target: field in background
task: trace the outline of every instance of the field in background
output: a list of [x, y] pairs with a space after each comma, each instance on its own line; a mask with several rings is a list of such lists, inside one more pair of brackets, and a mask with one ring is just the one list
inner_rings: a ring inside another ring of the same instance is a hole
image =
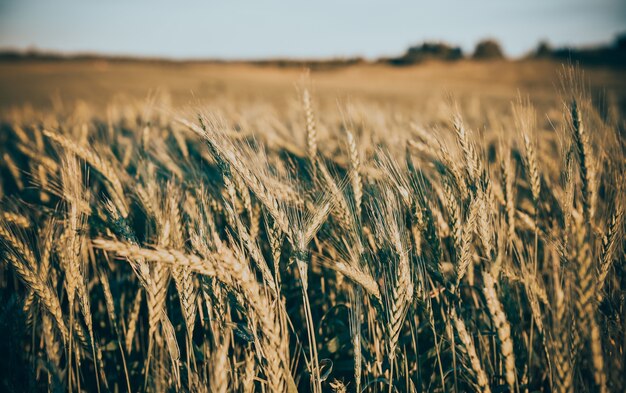
[[[100, 61], [0, 62], [0, 108], [29, 103], [38, 108], [46, 108], [59, 99], [67, 104], [80, 100], [99, 106], [108, 104], [115, 98], [145, 99], [156, 91], [169, 94], [175, 107], [221, 100], [235, 102], [256, 101], [279, 106], [296, 96], [295, 87], [305, 71], [299, 68], [280, 68], [239, 64], [211, 64], [110, 62]], [[431, 62], [416, 66], [398, 67], [365, 64], [311, 72], [316, 99], [332, 103], [363, 99], [408, 110], [419, 108], [425, 100], [436, 100], [450, 96], [459, 99], [470, 97], [476, 98], [484, 105], [507, 105], [519, 94], [528, 95], [536, 104], [553, 103], [559, 99], [556, 94], [559, 89], [558, 75], [563, 71], [561, 63], [545, 60], [512, 62], [492, 61]], [[623, 69], [602, 67], [585, 68], [585, 75], [597, 99], [601, 90], [624, 105], [626, 93], [626, 80]]]

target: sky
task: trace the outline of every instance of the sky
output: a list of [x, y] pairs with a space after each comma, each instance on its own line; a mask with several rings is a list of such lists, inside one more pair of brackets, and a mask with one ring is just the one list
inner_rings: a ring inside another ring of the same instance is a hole
[[104, 54], [178, 58], [258, 59], [263, 58], [319, 58], [360, 56], [371, 58], [400, 55], [410, 46], [426, 41], [442, 41], [461, 46], [469, 54], [479, 40], [492, 37], [500, 41], [506, 54], [514, 57], [523, 55], [535, 47], [540, 40], [546, 40], [554, 46], [583, 46], [612, 41], [617, 33], [626, 32], [626, 0], [415, 0], [411, 1], [381, 0], [292, 0], [288, 1], [264, 0], [251, 1], [233, 0], [216, 1], [210, 0], [0, 0], [0, 48], [21, 49], [33, 48], [70, 53], [100, 53]]

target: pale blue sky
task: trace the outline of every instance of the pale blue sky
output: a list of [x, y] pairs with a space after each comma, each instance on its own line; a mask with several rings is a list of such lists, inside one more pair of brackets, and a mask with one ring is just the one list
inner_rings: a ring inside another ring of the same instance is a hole
[[462, 46], [465, 51], [471, 51], [478, 40], [487, 37], [498, 38], [508, 55], [518, 56], [535, 47], [539, 40], [546, 39], [554, 45], [586, 45], [613, 40], [616, 33], [626, 31], [626, 0], [453, 0], [407, 1], [334, 0], [292, 1], [261, 0], [253, 1], [232, 0], [218, 1], [181, 0], [177, 1], [147, 0], [0, 0], [0, 48], [22, 49], [34, 46], [41, 49], [69, 52], [84, 52], [181, 58], [206, 58], [241, 59], [279, 57], [303, 57], [364, 56], [369, 58], [400, 54], [410, 45], [427, 40], [441, 40]]

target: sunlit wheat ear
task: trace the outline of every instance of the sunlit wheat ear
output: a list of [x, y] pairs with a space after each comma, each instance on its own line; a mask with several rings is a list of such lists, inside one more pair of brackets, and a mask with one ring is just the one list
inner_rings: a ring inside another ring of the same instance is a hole
[[[89, 203], [89, 194], [84, 185], [83, 174], [79, 166], [78, 160], [72, 152], [66, 152], [62, 160], [61, 173], [63, 196], [66, 201], [66, 208], [65, 227], [61, 235], [57, 250], [65, 276], [64, 285], [67, 294], [71, 321], [78, 322], [74, 315], [74, 302], [76, 298], [86, 326], [93, 358], [95, 363], [97, 358], [90, 298], [86, 282], [86, 238], [84, 234], [87, 221], [86, 211], [81, 207]], [[95, 376], [98, 389], [100, 384], [98, 371], [96, 371]], [[70, 349], [72, 344], [70, 336]], [[75, 327], [70, 326], [70, 331]]]
[[61, 335], [64, 341], [67, 342], [68, 336], [68, 332], [61, 307], [58, 297], [51, 288], [36, 275], [32, 272], [31, 267], [26, 264], [21, 257], [11, 252], [5, 252], [5, 256], [11, 264], [20, 278], [22, 279], [27, 286], [31, 288], [46, 310], [52, 316]]
[[264, 206], [280, 228], [287, 237], [291, 237], [291, 232], [288, 220], [280, 206], [279, 202], [274, 194], [263, 181], [238, 158], [233, 146], [223, 142], [223, 136], [218, 135], [203, 122], [200, 127], [183, 119], [180, 121], [206, 140], [215, 159], [222, 165], [229, 165], [231, 170], [235, 171]]
[[532, 105], [526, 100], [519, 98], [517, 102], [513, 105], [513, 112], [515, 125], [521, 137], [524, 155], [523, 157], [528, 181], [535, 206], [537, 206], [540, 197], [541, 187], [541, 182], [538, 164], [537, 147], [536, 113]]
[[504, 195], [506, 215], [506, 219], [508, 234], [508, 242], [512, 243], [515, 237], [515, 217], [516, 213], [515, 200], [516, 196], [514, 187], [515, 181], [515, 168], [512, 163], [511, 156], [511, 151], [509, 147], [503, 147], [504, 152], [501, 163], [502, 179]]
[[[44, 223], [42, 227], [38, 232], [39, 263], [37, 269], [37, 273], [43, 282], [47, 282], [50, 274], [51, 266], [51, 262], [54, 244], [53, 243], [56, 226], [56, 221], [52, 218]], [[32, 310], [36, 298], [34, 293], [31, 289], [25, 299], [23, 307], [24, 312], [29, 316], [33, 316]], [[2, 229], [0, 226], [0, 237], [2, 237]]]
[[307, 145], [307, 151], [310, 159], [314, 161], [317, 155], [318, 146], [317, 145], [317, 131], [314, 114], [311, 101], [311, 97], [308, 89], [304, 87], [302, 101], [305, 114], [306, 133]]
[[210, 366], [211, 373], [209, 382], [210, 384], [212, 393], [224, 393], [230, 391], [229, 386], [231, 382], [232, 378], [229, 360], [229, 341], [226, 334], [223, 334], [227, 337], [222, 338], [216, 349], [212, 354], [211, 359], [211, 368]]
[[324, 265], [331, 269], [335, 270], [351, 280], [362, 288], [366, 294], [372, 297], [378, 303], [382, 302], [382, 297], [379, 285], [372, 273], [371, 269], [366, 259], [368, 256], [364, 253], [364, 249], [363, 245], [358, 237], [353, 238], [349, 237], [343, 237], [339, 243], [343, 245], [336, 248], [341, 250], [336, 257], [332, 258], [318, 257]]
[[455, 188], [464, 199], [469, 196], [468, 184], [464, 172], [464, 162], [454, 157], [448, 148], [445, 144], [438, 144], [437, 157], [443, 166], [442, 170], [449, 180], [449, 184]]
[[[179, 297], [187, 331], [187, 337], [190, 342], [193, 335], [197, 311], [196, 306], [196, 291], [194, 279], [191, 268], [183, 266], [174, 266], [171, 271]], [[168, 185], [167, 211], [168, 210], [172, 228], [171, 242], [173, 246], [179, 249], [184, 246], [183, 231], [184, 225], [180, 208], [180, 205], [183, 198], [182, 192], [179, 187], [171, 181]]]
[[317, 174], [319, 174], [321, 178], [320, 183], [322, 183], [319, 188], [328, 188], [332, 197], [334, 202], [332, 212], [333, 216], [345, 231], [350, 231], [350, 224], [353, 220], [353, 215], [350, 206], [350, 204], [345, 195], [342, 189], [343, 187], [336, 182], [330, 173], [326, 165], [320, 158], [316, 162]]
[[61, 169], [63, 185], [63, 192], [68, 202], [67, 210], [66, 226], [61, 237], [61, 244], [59, 248], [59, 252], [62, 257], [62, 265], [65, 271], [65, 285], [69, 302], [72, 309], [76, 292], [82, 284], [83, 280], [82, 269], [83, 269], [82, 252], [84, 240], [82, 233], [86, 218], [80, 209], [81, 201], [85, 201], [86, 196], [83, 188], [81, 171], [77, 159], [69, 153], [65, 158]]
[[600, 392], [605, 393], [607, 392], [606, 379], [605, 365], [601, 333], [599, 324], [595, 316], [590, 317], [590, 341], [592, 357], [592, 361], [594, 370], [594, 380]]
[[478, 215], [479, 215], [480, 203], [473, 201], [471, 205], [465, 221], [462, 226], [461, 236], [459, 244], [460, 248], [456, 252], [457, 257], [456, 266], [456, 287], [458, 288], [462, 279], [465, 277], [469, 268], [473, 268], [471, 267], [473, 255], [472, 252], [472, 243]]
[[344, 382], [343, 382], [339, 380], [335, 379], [331, 381], [330, 380], [329, 385], [330, 387], [334, 393], [347, 393], [348, 389]]
[[[268, 378], [268, 384], [272, 391], [284, 391], [288, 386], [290, 390], [294, 383], [288, 368], [287, 353], [287, 344], [284, 340], [285, 336], [281, 333], [281, 325], [278, 320], [276, 314], [254, 276], [245, 262], [239, 259], [230, 249], [218, 244], [218, 252], [228, 268], [228, 273], [234, 281], [239, 282], [246, 300], [259, 323], [259, 331], [264, 333], [256, 348], [265, 360], [263, 368]], [[225, 282], [224, 278], [219, 278]]]
[[598, 296], [602, 297], [602, 291], [606, 283], [606, 280], [610, 270], [614, 262], [618, 245], [623, 236], [623, 222], [624, 212], [621, 204], [618, 204], [615, 208], [615, 210], [606, 226], [605, 232], [602, 238], [602, 246], [600, 256], [600, 271], [598, 277]]
[[4, 162], [8, 169], [17, 187], [20, 191], [24, 189], [24, 183], [22, 177], [22, 172], [13, 159], [10, 154], [4, 153], [2, 157]]
[[278, 292], [275, 284], [275, 280], [258, 244], [255, 240], [253, 240], [242, 222], [240, 217], [234, 211], [232, 204], [227, 204], [226, 209], [227, 215], [229, 215], [234, 223], [235, 230], [237, 235], [242, 242], [248, 253], [262, 274], [265, 283], [274, 293]]
[[530, 185], [531, 190], [533, 198], [535, 202], [539, 201], [541, 186], [538, 167], [536, 152], [535, 146], [528, 135], [524, 133], [523, 138], [524, 146], [526, 154], [526, 159], [527, 171], [529, 175]]
[[241, 200], [241, 205], [242, 203], [244, 209], [248, 214], [248, 216], [252, 222], [252, 219], [253, 209], [251, 195], [249, 190], [245, 183], [241, 178], [241, 177], [235, 174], [231, 173], [233, 183], [238, 196]]
[[215, 260], [206, 260], [194, 254], [187, 254], [177, 250], [159, 247], [146, 248], [130, 243], [104, 239], [94, 239], [92, 242], [94, 246], [100, 249], [112, 252], [121, 257], [135, 259], [143, 259], [150, 262], [154, 262], [155, 266], [162, 265], [166, 267], [175, 266], [186, 267], [199, 274], [210, 276], [216, 276]]
[[524, 284], [524, 288], [527, 296], [532, 317], [534, 320], [538, 331], [544, 340], [544, 314], [541, 313], [540, 303], [547, 306], [548, 304], [547, 296], [544, 289], [539, 286], [537, 278], [533, 274], [530, 267], [522, 267], [522, 281]]
[[30, 138], [27, 133], [21, 125], [17, 124], [13, 124], [11, 128], [12, 131], [20, 142], [25, 144], [30, 142]]
[[[393, 187], [399, 196], [404, 208], [410, 212], [410, 232], [413, 238], [414, 253], [418, 256], [422, 255], [422, 245], [424, 238], [430, 237], [427, 241], [432, 241], [431, 245], [435, 255], [434, 265], [437, 265], [439, 256], [437, 243], [439, 239], [433, 237], [432, 224], [430, 213], [422, 196], [422, 185], [415, 179], [416, 175], [414, 171], [409, 174], [398, 165], [397, 161], [390, 156], [389, 152], [379, 150], [376, 155], [377, 163], [381, 171], [385, 174], [385, 178], [388, 183], [381, 188], [389, 186]], [[407, 156], [409, 165], [412, 165], [411, 158]]]
[[241, 375], [240, 382], [240, 388], [242, 392], [247, 393], [253, 393], [255, 388], [254, 381], [257, 371], [257, 366], [255, 358], [254, 351], [248, 350], [245, 355], [243, 367], [243, 371], [240, 371]]
[[471, 368], [474, 373], [479, 388], [484, 392], [490, 392], [489, 381], [477, 354], [475, 346], [470, 333], [468, 331], [464, 322], [457, 314], [455, 308], [452, 308], [451, 314], [451, 318], [460, 340], [469, 358]]
[[[263, 325], [261, 330], [267, 338], [267, 344], [263, 344], [263, 351], [266, 355], [275, 354], [272, 361], [268, 363], [267, 370], [273, 387], [279, 388], [290, 382], [285, 367], [285, 361], [276, 353], [276, 348], [283, 348], [275, 323], [275, 317], [272, 308], [265, 297], [254, 276], [250, 271], [248, 266], [240, 261], [224, 245], [218, 246], [219, 259], [228, 262], [221, 266], [226, 269], [213, 270], [216, 266], [214, 261], [205, 261], [195, 256], [165, 249], [150, 250], [130, 244], [101, 240], [92, 241], [96, 246], [116, 253], [121, 256], [136, 258], [142, 258], [159, 264], [188, 266], [199, 274], [216, 276], [223, 282], [231, 286], [235, 280], [244, 292], [246, 300], [250, 305], [257, 318]], [[157, 315], [155, 323], [163, 322], [165, 317], [162, 312], [161, 317]]]
[[47, 355], [50, 360], [55, 367], [59, 367], [61, 359], [61, 347], [58, 339], [55, 333], [53, 319], [49, 315], [45, 314], [42, 317], [42, 332]]
[[463, 123], [461, 118], [458, 114], [454, 119], [453, 125], [456, 133], [458, 143], [465, 161], [467, 176], [471, 183], [476, 183], [482, 171], [482, 163], [472, 138], [472, 136]]
[[4, 217], [0, 217], [0, 241], [1, 241], [10, 248], [14, 250], [23, 257], [30, 269], [35, 269], [38, 265], [37, 259], [34, 253], [23, 238], [21, 230], [11, 227], [9, 222]]
[[194, 330], [196, 317], [196, 290], [193, 276], [190, 268], [186, 267], [174, 267], [172, 270], [172, 275], [174, 279], [176, 288], [179, 294], [181, 306], [184, 316], [188, 337], [191, 338]]
[[171, 372], [174, 380], [175, 387], [180, 390], [180, 372], [179, 367], [180, 351], [177, 342], [174, 328], [171, 322], [165, 314], [165, 311], [162, 311], [161, 320], [161, 324], [164, 342], [169, 356]]
[[444, 195], [445, 197], [445, 203], [447, 211], [448, 224], [450, 229], [450, 234], [452, 238], [453, 242], [457, 249], [461, 248], [462, 229], [461, 222], [461, 212], [458, 200], [453, 190], [450, 180], [446, 177], [443, 180]]
[[280, 289], [281, 278], [280, 263], [282, 252], [284, 236], [283, 235], [278, 227], [275, 222], [272, 222], [270, 224], [267, 216], [265, 220], [266, 226], [266, 232], [269, 240], [274, 271], [274, 276], [276, 281], [276, 285], [277, 289]]
[[555, 313], [554, 315], [555, 335], [552, 339], [551, 349], [553, 350], [553, 356], [555, 360], [554, 367], [554, 386], [558, 391], [565, 392], [573, 392], [574, 386], [574, 369], [573, 365], [574, 359], [571, 357], [568, 327], [564, 326], [567, 316], [567, 309], [565, 293], [560, 283], [559, 270], [555, 269], [553, 281], [555, 284]]
[[386, 178], [393, 187], [394, 187], [405, 207], [410, 208], [413, 206], [413, 197], [409, 180], [405, 172], [400, 167], [395, 159], [387, 152], [383, 150], [378, 150], [376, 154], [376, 162], [382, 173], [384, 173]]
[[596, 195], [596, 170], [588, 134], [584, 127], [580, 110], [577, 101], [574, 100], [571, 104], [571, 117], [572, 137], [577, 154], [581, 181], [581, 188], [583, 208], [587, 223], [594, 219]]
[[45, 129], [43, 132], [45, 136], [62, 146], [65, 149], [71, 152], [85, 161], [106, 179], [111, 188], [111, 197], [123, 217], [127, 217], [129, 212], [122, 184], [117, 172], [112, 165], [100, 157], [94, 152], [82, 146], [77, 145], [76, 143], [57, 133]]
[[189, 149], [187, 145], [187, 141], [181, 130], [175, 127], [171, 128], [171, 133], [175, 140], [177, 145], [180, 150], [182, 154], [184, 159], [189, 159]]
[[[36, 151], [32, 149], [27, 145], [19, 144], [17, 147], [20, 152], [25, 155], [31, 160], [36, 161], [38, 165], [43, 167], [45, 171], [53, 174], [57, 172], [59, 168], [58, 163], [53, 159], [46, 155], [41, 152]], [[39, 179], [41, 186], [44, 190], [48, 187], [47, 181], [45, 182], [41, 179]]]
[[515, 391], [516, 377], [516, 369], [513, 342], [511, 335], [511, 328], [496, 291], [494, 279], [489, 272], [483, 273], [484, 286], [483, 291], [486, 301], [488, 309], [495, 327], [500, 347], [500, 352], [503, 357], [506, 381], [511, 391]]
[[115, 307], [115, 303], [113, 295], [111, 291], [110, 284], [107, 274], [102, 270], [99, 275], [99, 279], [104, 293], [105, 304], [109, 318], [109, 320], [116, 334], [119, 334], [119, 327]]
[[157, 333], [158, 328], [164, 314], [164, 310], [166, 301], [167, 290], [169, 282], [170, 274], [168, 266], [164, 264], [156, 264], [151, 267], [150, 283], [151, 285], [148, 292], [147, 302], [149, 313], [149, 336], [152, 340]]
[[[432, 260], [429, 264], [434, 270], [439, 271], [442, 253], [440, 233], [442, 232], [446, 224], [436, 203], [433, 201], [436, 197], [438, 189], [431, 189], [431, 184], [427, 181], [420, 165], [416, 166], [413, 159], [408, 150], [405, 150], [405, 161], [407, 168], [407, 177], [412, 190], [411, 223], [411, 229], [414, 235], [416, 231], [421, 231]], [[415, 252], [418, 257], [422, 257], [422, 248], [415, 234]], [[426, 281], [423, 277], [421, 280]]]
[[296, 250], [302, 251], [306, 250], [309, 244], [324, 223], [335, 203], [332, 196], [325, 192], [315, 203], [313, 208], [303, 213], [299, 212], [292, 212], [291, 223], [294, 228], [293, 245]]
[[8, 211], [4, 211], [0, 213], [2, 221], [3, 220], [7, 223], [14, 225], [23, 229], [28, 229], [31, 224], [30, 220], [26, 217], [18, 213]]
[[[597, 314], [594, 296], [597, 292], [597, 281], [594, 273], [593, 252], [591, 248], [590, 233], [590, 226], [585, 222], [578, 220], [575, 230], [576, 252], [576, 260], [577, 264], [576, 269], [576, 288], [577, 296], [575, 300], [575, 305], [581, 332], [591, 332], [588, 338], [592, 356], [595, 383], [600, 391], [606, 391], [606, 387], [603, 352], [602, 345], [597, 318]], [[579, 351], [584, 349], [586, 337], [582, 336], [575, 336], [574, 350]], [[584, 220], [589, 219], [591, 212], [589, 212], [583, 219]]]
[[315, 324], [313, 320], [308, 292], [308, 245], [323, 224], [332, 207], [332, 201], [331, 196], [326, 194], [317, 202], [314, 211], [308, 210], [304, 213], [296, 210], [291, 210], [290, 223], [293, 229], [290, 241], [293, 248], [293, 255], [299, 272], [302, 289], [302, 293], [305, 315], [307, 324], [310, 358], [309, 359], [312, 377], [311, 383], [312, 387], [315, 392], [321, 392], [320, 366], [317, 354], [317, 345], [315, 329]]
[[492, 207], [490, 203], [489, 196], [480, 189], [475, 200], [478, 204], [477, 213], [476, 231], [480, 240], [486, 256], [493, 260], [495, 253], [495, 247], [494, 243], [495, 239], [494, 226], [495, 228], [494, 216], [492, 213]]
[[363, 180], [361, 174], [361, 162], [357, 144], [354, 136], [350, 130], [346, 130], [346, 135], [349, 153], [350, 163], [350, 177], [354, 199], [356, 215], [359, 220], [361, 219], [363, 191]]
[[398, 199], [391, 189], [387, 188], [382, 190], [381, 200], [377, 206], [373, 207], [376, 230], [380, 237], [384, 239], [394, 253], [393, 262], [389, 261], [385, 271], [386, 275], [385, 286], [386, 315], [388, 322], [388, 355], [391, 361], [395, 359], [399, 336], [402, 329], [414, 289], [413, 277], [409, 260], [409, 251], [406, 241], [406, 228], [403, 224], [402, 214]]
[[[32, 160], [35, 162], [31, 164], [32, 172], [34, 172], [35, 176], [41, 185], [41, 189], [39, 194], [41, 202], [45, 203], [49, 202], [50, 196], [46, 192], [48, 180], [48, 176], [46, 166], [42, 164], [34, 164], [39, 160]], [[39, 153], [38, 156], [45, 156], [45, 150], [42, 131], [39, 127], [35, 127], [33, 132], [35, 141], [35, 147]]]
[[127, 328], [125, 334], [125, 340], [124, 342], [126, 351], [130, 354], [133, 348], [133, 343], [135, 339], [135, 334], [139, 320], [140, 311], [142, 300], [142, 296], [143, 292], [140, 288], [136, 292], [128, 317], [127, 324], [126, 323]]

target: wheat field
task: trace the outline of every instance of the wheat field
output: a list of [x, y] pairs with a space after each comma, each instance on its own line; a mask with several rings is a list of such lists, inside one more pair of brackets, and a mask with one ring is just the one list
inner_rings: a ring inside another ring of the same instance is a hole
[[[99, 63], [93, 75], [72, 70], [74, 85], [56, 67], [3, 65], [0, 147], [0, 330], [3, 337], [0, 391], [172, 392], [623, 392], [625, 388], [626, 302], [624, 219], [626, 154], [624, 109], [618, 104], [626, 88], [612, 74], [578, 69], [537, 64], [495, 64], [466, 63], [446, 71], [444, 64], [394, 72], [375, 68], [302, 75], [302, 71], [264, 69], [254, 81], [234, 65], [206, 87], [207, 102], [187, 92], [187, 82], [213, 73], [176, 75], [181, 90], [173, 95], [160, 91], [138, 99], [144, 90], [127, 88], [124, 100], [113, 97], [130, 79], [121, 65], [103, 81]], [[66, 84], [77, 101], [47, 100], [56, 87]], [[159, 73], [146, 67], [143, 86], [155, 85]], [[491, 77], [509, 82], [488, 84]]]

